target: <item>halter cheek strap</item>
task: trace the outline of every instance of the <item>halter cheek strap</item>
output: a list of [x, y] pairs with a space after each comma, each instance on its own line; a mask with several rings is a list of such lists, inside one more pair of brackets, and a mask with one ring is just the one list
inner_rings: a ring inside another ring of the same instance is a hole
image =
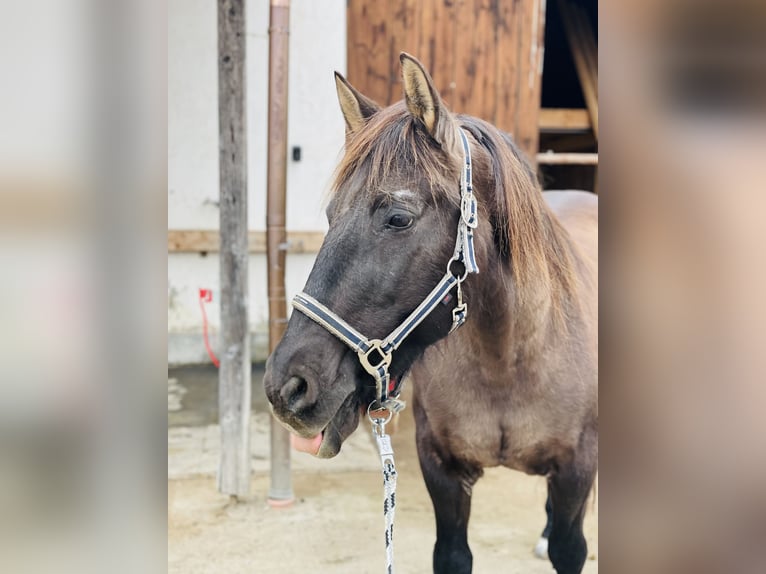
[[[440, 303], [453, 287], [457, 286], [457, 304], [453, 310], [453, 320], [450, 333], [465, 322], [467, 314], [467, 304], [463, 301], [461, 285], [469, 273], [478, 273], [473, 240], [478, 221], [477, 205], [472, 186], [470, 145], [464, 132], [461, 128], [459, 132], [464, 153], [464, 162], [460, 180], [461, 197], [460, 206], [461, 215], [458, 225], [455, 249], [452, 258], [448, 261], [445, 275], [414, 311], [384, 339], [371, 339], [366, 337], [321, 303], [305, 293], [298, 293], [292, 303], [293, 307], [323, 327], [356, 352], [361, 365], [375, 380], [379, 405], [393, 412], [401, 411], [406, 404], [399, 399], [401, 381], [397, 381], [395, 388], [389, 390], [390, 378], [389, 370], [393, 353], [403, 342]], [[464, 265], [464, 273], [459, 276], [454, 274], [452, 267], [455, 262]]]
[[477, 204], [472, 185], [472, 165], [470, 147], [465, 133], [461, 128], [459, 132], [464, 152], [464, 166], [462, 171], [460, 184], [461, 190], [461, 218], [459, 224], [456, 245], [453, 260], [464, 263], [466, 270], [466, 274], [479, 272], [475, 257], [473, 238], [478, 222]]

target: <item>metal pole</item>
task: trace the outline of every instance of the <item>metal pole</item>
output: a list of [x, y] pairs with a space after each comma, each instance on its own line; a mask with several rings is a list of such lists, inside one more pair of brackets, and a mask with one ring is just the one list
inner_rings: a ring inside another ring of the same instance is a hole
[[249, 432], [251, 393], [251, 370], [248, 319], [248, 254], [245, 65], [245, 0], [218, 0], [218, 67], [219, 113], [220, 225], [221, 352], [219, 376], [219, 418], [221, 434], [221, 454], [218, 478], [218, 489], [223, 493], [235, 496], [248, 495], [250, 480], [250, 451]]
[[[269, 348], [272, 353], [285, 332], [287, 320], [287, 311], [285, 290], [286, 230], [287, 117], [288, 89], [289, 7], [289, 0], [270, 0], [269, 89], [268, 106], [267, 231], [269, 322]], [[268, 501], [271, 506], [288, 506], [294, 501], [290, 470], [290, 434], [272, 417], [271, 424], [271, 479]]]

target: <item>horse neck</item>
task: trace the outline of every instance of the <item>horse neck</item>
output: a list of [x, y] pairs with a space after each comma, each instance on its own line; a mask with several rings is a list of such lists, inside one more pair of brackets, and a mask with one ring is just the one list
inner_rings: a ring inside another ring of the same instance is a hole
[[[567, 328], [562, 313], [567, 313], [576, 294], [568, 291], [570, 287], [562, 284], [556, 276], [541, 277], [533, 288], [524, 290], [528, 298], [523, 298], [514, 276], [511, 263], [505, 260], [493, 245], [488, 251], [480, 273], [472, 278], [471, 284], [466, 286], [466, 291], [469, 295], [469, 319], [466, 331], [476, 351], [484, 356], [486, 361], [515, 361], [519, 357], [531, 358], [543, 355], [543, 350]], [[572, 250], [571, 239], [546, 206], [540, 224], [547, 226], [565, 249]], [[558, 294], [560, 300], [554, 300], [554, 294]], [[536, 297], [530, 298], [528, 293], [533, 293]]]

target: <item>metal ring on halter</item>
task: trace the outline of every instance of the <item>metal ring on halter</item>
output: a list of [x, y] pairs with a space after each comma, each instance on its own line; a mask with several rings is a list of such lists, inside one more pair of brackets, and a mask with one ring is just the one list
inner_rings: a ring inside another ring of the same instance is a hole
[[[447, 263], [447, 273], [456, 279], [458, 283], [462, 283], [466, 278], [469, 273], [468, 271], [468, 267], [465, 262], [460, 259], [453, 256]], [[465, 270], [462, 276], [458, 276], [453, 273], [450, 266], [454, 263], [459, 263], [463, 265]]]
[[367, 410], [367, 415], [369, 420], [375, 425], [385, 425], [391, 420], [393, 416], [393, 412], [385, 406], [381, 405], [374, 410], [376, 411], [384, 410], [389, 414], [385, 420], [381, 418], [376, 418], [371, 415], [372, 407], [377, 404], [379, 404], [377, 400], [374, 400], [368, 405]]
[[477, 209], [477, 203], [476, 198], [472, 195], [468, 196], [464, 195], [461, 199], [461, 219], [468, 228], [475, 229], [478, 227]]

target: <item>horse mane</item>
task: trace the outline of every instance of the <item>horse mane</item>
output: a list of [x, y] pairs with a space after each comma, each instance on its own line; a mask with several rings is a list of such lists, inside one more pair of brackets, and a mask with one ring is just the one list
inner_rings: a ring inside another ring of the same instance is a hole
[[[473, 174], [478, 197], [482, 201], [483, 191], [476, 183], [481, 179], [489, 188], [483, 192], [495, 197], [486, 205], [492, 219], [494, 240], [501, 255], [510, 265], [518, 305], [537, 307], [549, 300], [554, 316], [561, 318], [566, 314], [566, 307], [576, 287], [573, 247], [566, 232], [547, 206], [534, 171], [510, 137], [487, 122], [471, 116], [456, 115], [455, 122], [472, 135], [486, 153], [489, 159], [474, 156]], [[444, 187], [444, 180], [458, 181], [461, 158], [441, 148], [407, 109], [402, 101], [381, 110], [371, 117], [364, 128], [353, 134], [347, 139], [344, 157], [336, 170], [332, 189], [335, 196], [345, 193], [371, 196], [388, 192], [380, 186], [392, 176], [415, 171], [429, 183], [432, 195], [441, 200], [459, 204], [459, 195], [453, 187]]]
[[496, 244], [500, 252], [511, 264], [519, 305], [535, 305], [542, 301], [550, 300], [555, 317], [562, 319], [566, 312], [565, 306], [574, 294], [577, 284], [572, 243], [568, 234], [550, 209], [544, 198], [534, 170], [509, 135], [481, 119], [460, 115], [458, 120], [463, 128], [469, 131], [489, 156], [489, 175], [483, 175], [489, 181], [490, 193], [494, 193], [494, 204], [490, 208]]

